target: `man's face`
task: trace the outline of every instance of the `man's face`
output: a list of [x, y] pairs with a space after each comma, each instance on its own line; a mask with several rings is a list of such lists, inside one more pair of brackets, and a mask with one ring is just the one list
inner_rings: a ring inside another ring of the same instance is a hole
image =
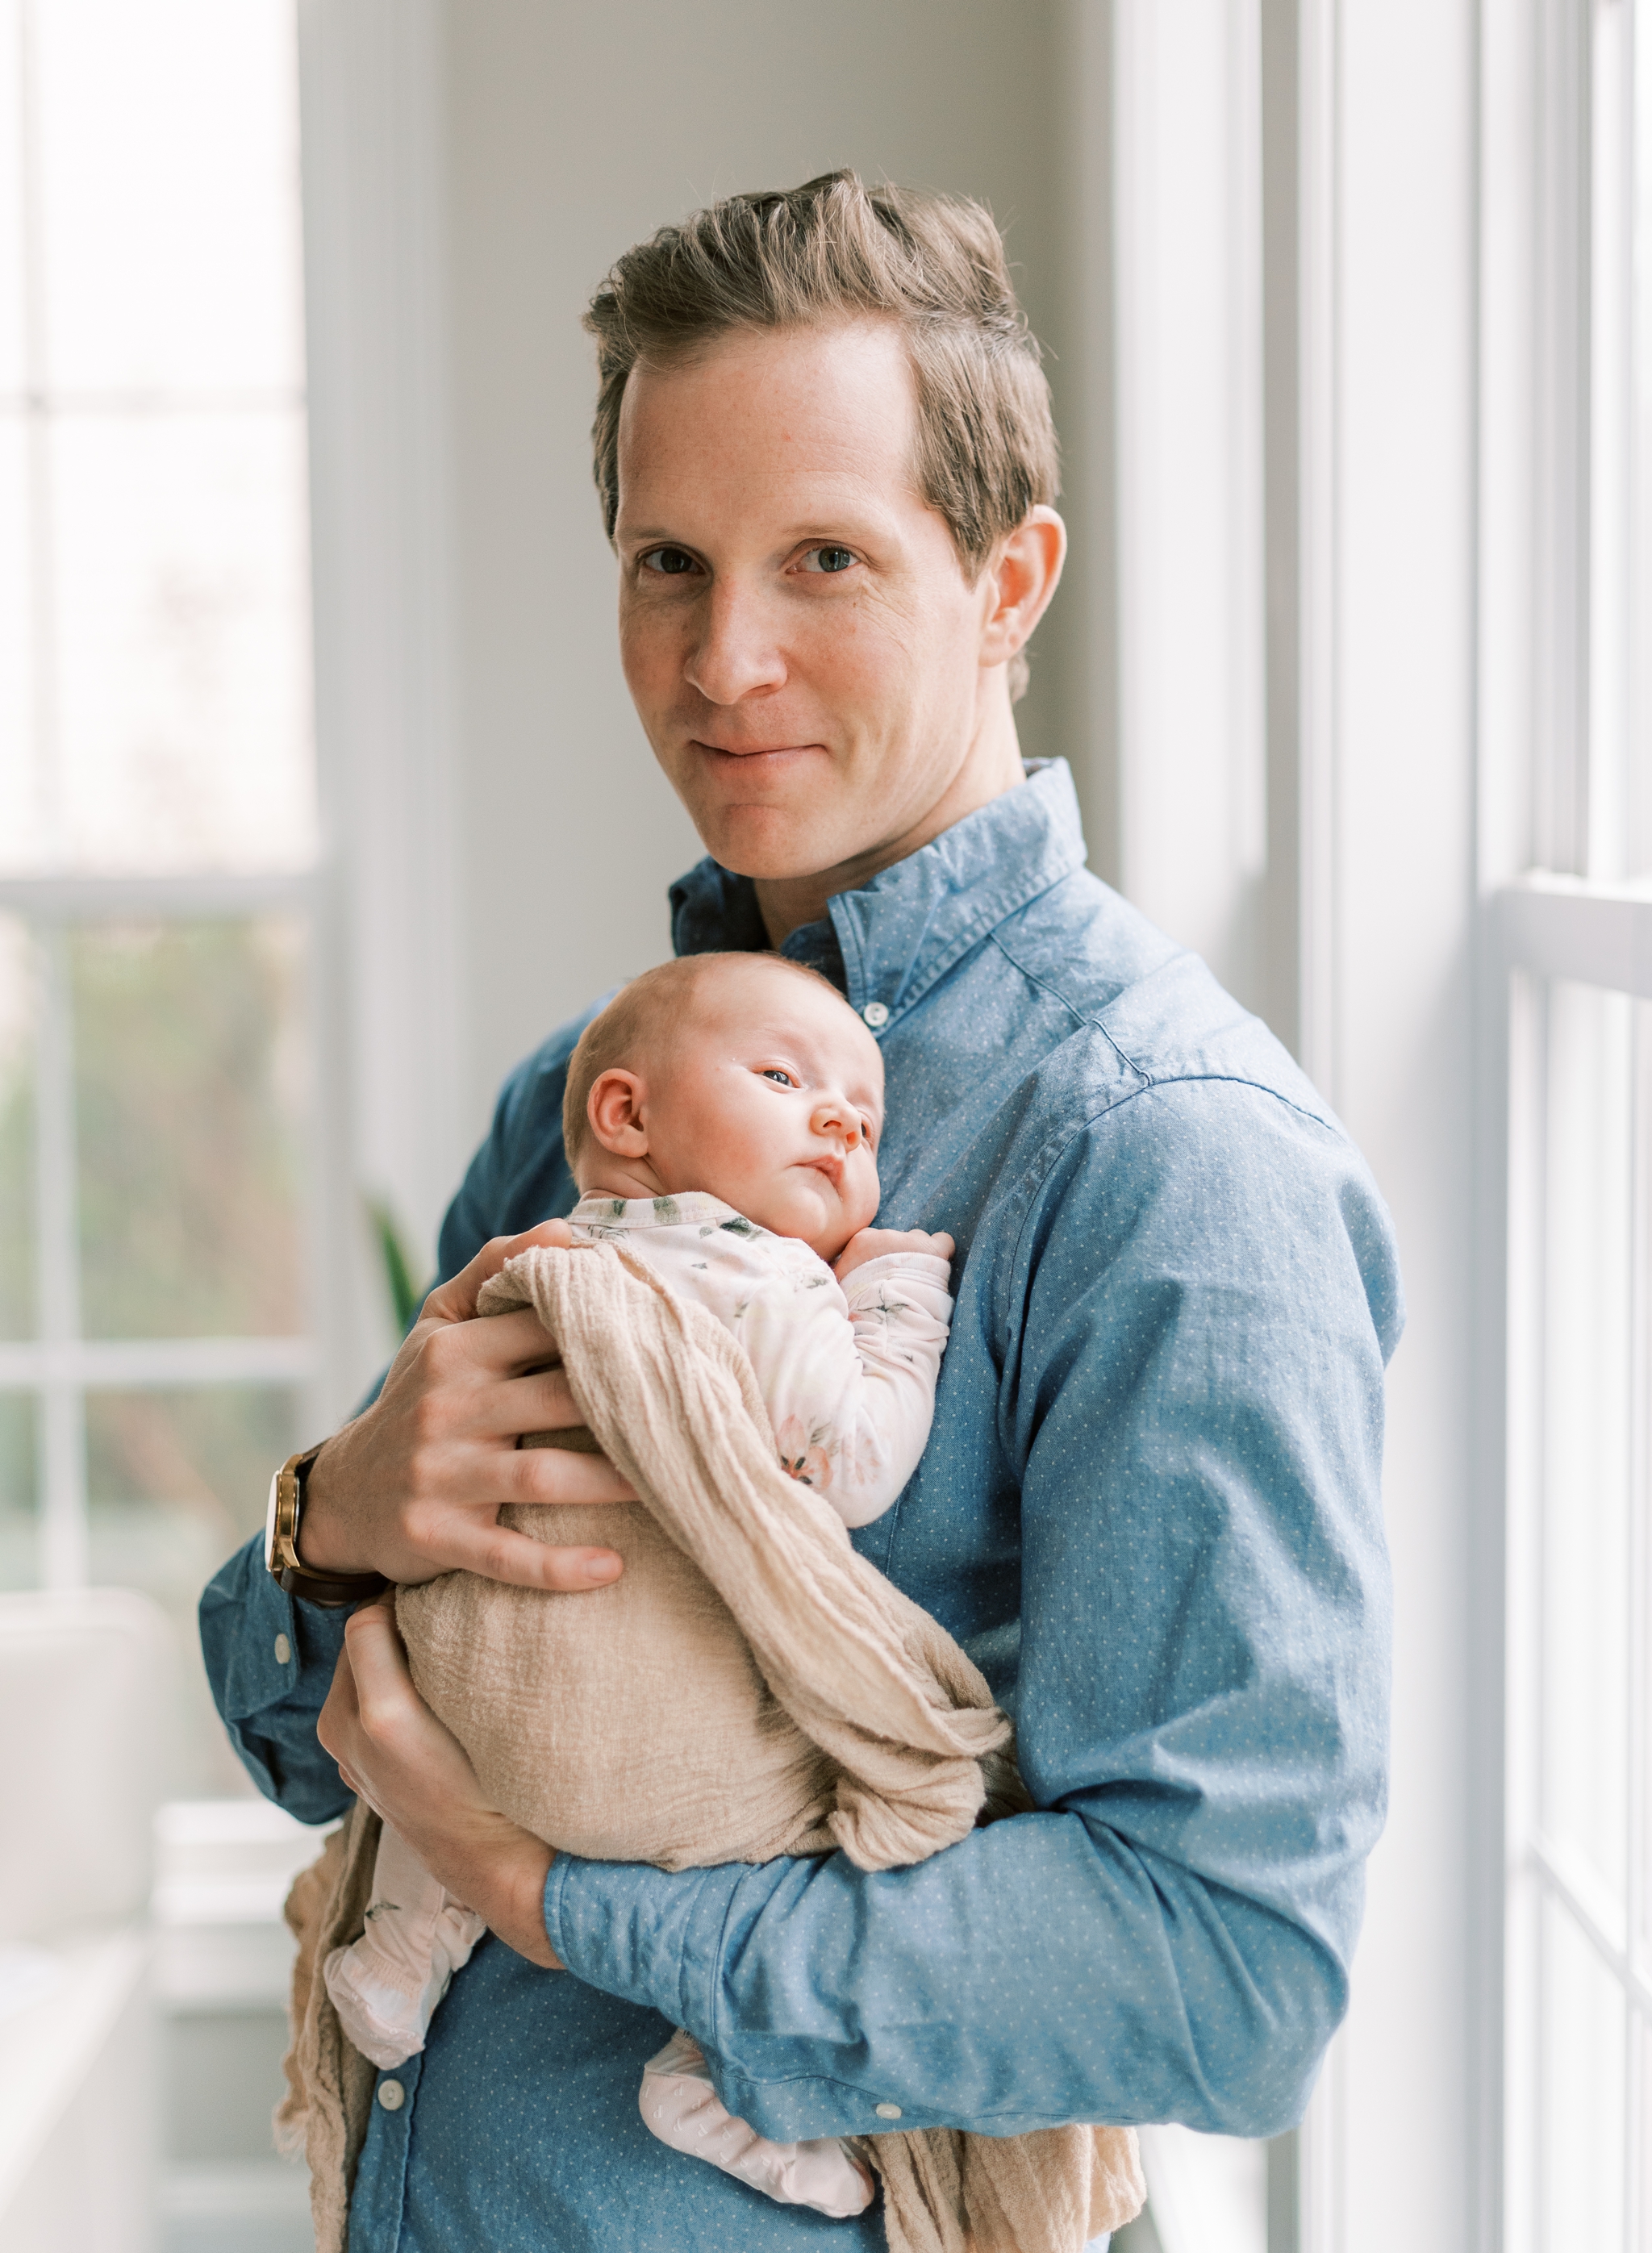
[[914, 482], [916, 393], [903, 345], [891, 324], [872, 321], [821, 330], [732, 335], [687, 365], [631, 374], [619, 429], [620, 645], [629, 687], [654, 750], [713, 856], [735, 872], [758, 878], [794, 878], [889, 855], [943, 797], [967, 757], [981, 715], [981, 636], [996, 599], [990, 571], [970, 584], [944, 520], [924, 500]]

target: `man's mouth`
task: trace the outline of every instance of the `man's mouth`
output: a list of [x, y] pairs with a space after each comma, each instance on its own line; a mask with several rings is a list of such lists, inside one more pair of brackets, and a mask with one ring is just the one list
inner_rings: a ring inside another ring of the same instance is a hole
[[826, 747], [818, 743], [728, 746], [691, 738], [689, 748], [706, 756], [714, 766], [740, 771], [749, 776], [773, 770], [779, 763], [793, 760], [808, 754], [824, 754]]

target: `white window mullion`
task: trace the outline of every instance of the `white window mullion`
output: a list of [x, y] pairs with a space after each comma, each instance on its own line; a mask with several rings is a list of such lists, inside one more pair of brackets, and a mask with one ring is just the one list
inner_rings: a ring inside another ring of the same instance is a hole
[[291, 1387], [314, 1382], [322, 1358], [311, 1337], [208, 1337], [143, 1340], [82, 1340], [48, 1346], [40, 1343], [0, 1343], [0, 1391], [38, 1391], [58, 1382], [78, 1391], [199, 1388], [216, 1385]]
[[1651, 1746], [1646, 1703], [1652, 1682], [1649, 1659], [1648, 1551], [1649, 1440], [1648, 1354], [1652, 1346], [1652, 1008], [1642, 1001], [1635, 1013], [1632, 1056], [1632, 1328], [1630, 1364], [1630, 1480], [1628, 1573], [1629, 1699], [1627, 1755], [1626, 1979], [1631, 2003], [1627, 2023], [1626, 2243], [1632, 2253], [1646, 2245], [1652, 2216], [1646, 2139], [1638, 2131], [1647, 2114], [1647, 2044], [1652, 2030], [1652, 1993], [1643, 1940], [1647, 1927], [1647, 1765]]
[[1523, 1847], [1537, 1829], [1541, 1792], [1544, 1639], [1539, 1630], [1542, 1474], [1547, 1447], [1541, 1313], [1546, 1299], [1546, 1231], [1541, 1225], [1543, 1188], [1547, 1174], [1548, 990], [1537, 978], [1516, 972], [1509, 981], [1506, 1364], [1501, 1373], [1505, 1424], [1505, 1697], [1502, 1722], [1506, 1747], [1504, 1822], [1495, 1867], [1506, 1879], [1501, 2026], [1504, 2131], [1501, 2152], [1502, 2228], [1482, 2240], [1488, 2253], [1535, 2253], [1544, 2194], [1542, 2140], [1533, 2131], [1540, 2115], [1538, 2082], [1541, 2015], [1538, 1972], [1542, 1888], [1539, 1870]]
[[1590, 217], [1588, 422], [1587, 787], [1578, 866], [1606, 880], [1627, 873], [1636, 865], [1630, 801], [1632, 650], [1635, 630], [1633, 563], [1634, 464], [1634, 126], [1633, 8], [1630, 0], [1599, 0], [1593, 10], [1588, 164]]
[[[49, 1354], [66, 1355], [80, 1341], [81, 1327], [72, 997], [68, 936], [62, 929], [48, 927], [35, 933], [39, 965], [36, 1139], [36, 1251], [39, 1341]], [[63, 1589], [86, 1585], [89, 1571], [83, 1392], [66, 1372], [50, 1374], [40, 1388], [40, 1566], [45, 1587]]]

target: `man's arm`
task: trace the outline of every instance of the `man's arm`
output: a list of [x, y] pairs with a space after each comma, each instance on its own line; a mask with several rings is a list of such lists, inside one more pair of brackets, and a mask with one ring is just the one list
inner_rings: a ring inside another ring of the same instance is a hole
[[[586, 1017], [563, 1027], [509, 1077], [491, 1124], [443, 1223], [439, 1283], [367, 1408], [324, 1448], [311, 1470], [299, 1546], [308, 1565], [384, 1570], [393, 1578], [419, 1580], [462, 1559], [474, 1569], [543, 1582], [547, 1564], [562, 1585], [601, 1585], [613, 1552], [539, 1547], [494, 1526], [498, 1507], [507, 1499], [602, 1500], [621, 1490], [601, 1460], [556, 1450], [517, 1451], [515, 1433], [579, 1420], [560, 1373], [536, 1367], [544, 1339], [529, 1316], [466, 1324], [483, 1280], [504, 1261], [511, 1237], [560, 1238], [545, 1217], [570, 1210], [575, 1194], [561, 1145], [561, 1102], [568, 1061]], [[287, 1597], [264, 1569], [261, 1538], [237, 1552], [206, 1590], [199, 1610], [203, 1650], [213, 1695], [238, 1753], [259, 1789], [303, 1820], [319, 1823], [342, 1812], [350, 1798], [314, 1733], [344, 1640], [345, 1614]]]
[[577, 1975], [686, 2024], [712, 2054], [729, 2109], [771, 2137], [854, 2132], [945, 2123], [1003, 2134], [1072, 2119], [1181, 2120], [1203, 2131], [1266, 2135], [1293, 2121], [1344, 2004], [1367, 1855], [1383, 1817], [1388, 1595], [1378, 1515], [1382, 1357], [1398, 1317], [1385, 1217], [1354, 1152], [1328, 1129], [1260, 1090], [1208, 1081], [1148, 1090], [1076, 1136], [1032, 1201], [1004, 1290], [1000, 1442], [1022, 1493], [1022, 1651], [1017, 1704], [1021, 1759], [1042, 1811], [988, 1828], [913, 1870], [866, 1875], [841, 1858], [674, 1875], [556, 1858], [545, 1891], [550, 1945]]
[[289, 1597], [266, 1569], [261, 1533], [240, 1549], [212, 1580], [199, 1608], [202, 1650], [214, 1699], [236, 1751], [259, 1790], [303, 1823], [323, 1824], [343, 1815], [351, 1801], [335, 1763], [316, 1740], [316, 1724], [332, 1678], [347, 1614]]

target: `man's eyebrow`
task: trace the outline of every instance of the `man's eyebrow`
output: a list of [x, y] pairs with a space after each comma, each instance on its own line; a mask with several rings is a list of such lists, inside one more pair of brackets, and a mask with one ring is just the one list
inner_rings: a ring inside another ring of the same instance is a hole
[[[853, 540], [863, 530], [869, 534], [875, 532], [876, 502], [863, 499], [830, 517], [812, 517], [779, 530], [774, 536], [778, 541], [793, 545], [812, 541], [824, 542]], [[693, 549], [696, 543], [682, 533], [660, 525], [633, 526], [622, 517], [616, 527], [616, 535], [630, 542], [668, 542]]]

